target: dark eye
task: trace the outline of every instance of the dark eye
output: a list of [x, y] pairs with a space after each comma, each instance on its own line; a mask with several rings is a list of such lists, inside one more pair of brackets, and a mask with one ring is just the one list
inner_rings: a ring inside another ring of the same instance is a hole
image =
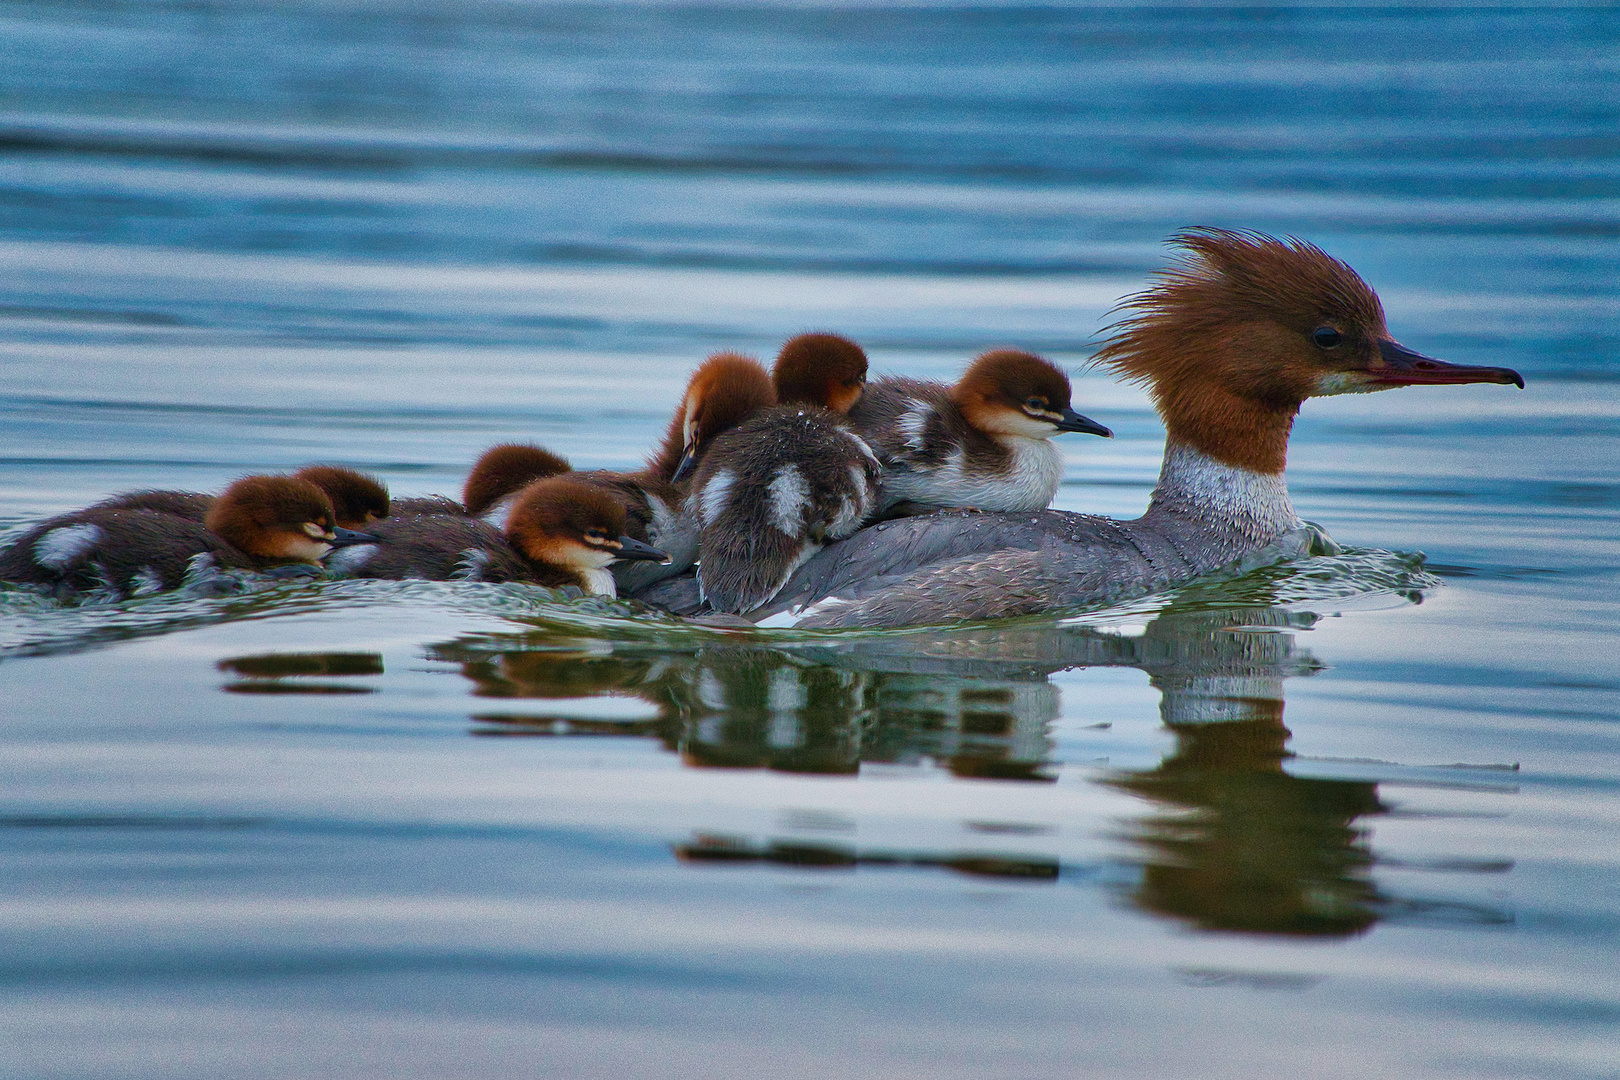
[[1335, 329], [1329, 326], [1322, 326], [1313, 331], [1310, 336], [1314, 344], [1323, 349], [1336, 347], [1343, 342], [1343, 335]]
[[593, 528], [586, 531], [585, 535], [587, 539], [596, 542], [604, 542], [607, 538], [605, 530], [598, 528]]
[[1046, 411], [1047, 407], [1047, 403], [1045, 399], [1037, 396], [1032, 396], [1026, 400], [1024, 404], [1026, 409], [1032, 411]]

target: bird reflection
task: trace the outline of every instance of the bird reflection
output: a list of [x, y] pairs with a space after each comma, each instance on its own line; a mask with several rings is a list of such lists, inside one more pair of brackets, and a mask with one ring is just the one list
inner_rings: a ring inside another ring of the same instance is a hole
[[[1102, 781], [1144, 799], [1152, 808], [1126, 830], [1139, 870], [1122, 892], [1131, 904], [1204, 930], [1341, 937], [1362, 932], [1398, 906], [1373, 885], [1365, 818], [1387, 812], [1372, 781], [1299, 778], [1284, 770], [1290, 733], [1283, 723], [1284, 681], [1322, 667], [1295, 639], [1315, 617], [1277, 607], [1162, 610], [1138, 637], [1046, 620], [895, 635], [849, 635], [766, 645], [729, 643], [662, 649], [642, 643], [567, 642], [544, 634], [469, 639], [435, 648], [434, 658], [459, 663], [480, 697], [510, 700], [511, 709], [478, 714], [479, 730], [546, 735], [581, 733], [655, 736], [691, 767], [853, 775], [865, 764], [938, 764], [963, 777], [1042, 782], [1056, 777], [1052, 728], [1060, 707], [1051, 673], [1084, 666], [1130, 666], [1146, 672], [1160, 693], [1161, 719], [1177, 739], [1173, 751], [1153, 769], [1115, 773]], [[964, 853], [878, 853], [840, 844], [753, 843], [745, 838], [696, 836], [675, 853], [693, 863], [761, 863], [850, 868], [872, 863], [971, 870]], [[996, 874], [1061, 877], [1056, 861], [1017, 857]], [[603, 718], [603, 698], [627, 711]]]

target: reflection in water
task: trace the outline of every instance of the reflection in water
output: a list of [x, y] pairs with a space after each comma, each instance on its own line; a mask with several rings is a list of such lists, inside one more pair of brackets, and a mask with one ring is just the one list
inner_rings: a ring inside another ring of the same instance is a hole
[[763, 863], [800, 867], [852, 869], [859, 865], [894, 867], [921, 867], [946, 869], [966, 876], [1044, 882], [1056, 881], [1061, 873], [1057, 859], [1001, 856], [973, 853], [962, 853], [946, 856], [881, 852], [859, 852], [845, 845], [777, 842], [755, 847], [744, 839], [701, 833], [688, 843], [675, 845], [675, 854], [681, 861], [699, 863]]
[[1171, 724], [1177, 736], [1176, 750], [1156, 768], [1114, 779], [1115, 785], [1152, 800], [1160, 809], [1138, 823], [1135, 840], [1149, 852], [1135, 902], [1150, 910], [1183, 918], [1202, 928], [1319, 935], [1347, 935], [1363, 931], [1377, 919], [1377, 892], [1366, 875], [1372, 861], [1363, 830], [1353, 827], [1358, 817], [1385, 812], [1372, 782], [1295, 778], [1282, 770], [1288, 731], [1280, 724], [1281, 700], [1229, 698], [1211, 703], [1220, 708], [1253, 708], [1257, 718]]
[[375, 693], [376, 687], [346, 683], [308, 681], [308, 677], [376, 676], [384, 674], [383, 659], [379, 653], [273, 653], [227, 658], [216, 663], [219, 669], [242, 677], [222, 687], [226, 692], [244, 694], [338, 695]]
[[639, 656], [545, 647], [493, 653], [482, 642], [441, 646], [432, 653], [436, 659], [458, 661], [480, 697], [547, 700], [545, 708], [476, 713], [480, 733], [656, 735], [695, 767], [762, 768], [788, 772], [854, 774], [865, 763], [911, 764], [937, 760], [957, 775], [1043, 781], [1053, 779], [1049, 726], [1058, 714], [1058, 690], [1043, 677], [1019, 670], [1013, 678], [955, 678], [891, 669], [862, 654], [853, 665], [846, 656], [768, 648], [723, 647]]
[[[1056, 779], [1052, 726], [1060, 712], [1053, 672], [1084, 666], [1130, 666], [1146, 672], [1161, 695], [1161, 718], [1177, 739], [1174, 750], [1154, 769], [1115, 774], [1104, 781], [1153, 804], [1128, 832], [1143, 864], [1126, 891], [1130, 903], [1203, 929], [1296, 935], [1350, 936], [1413, 906], [1382, 895], [1370, 878], [1373, 856], [1359, 820], [1386, 812], [1374, 781], [1302, 778], [1284, 771], [1289, 733], [1283, 722], [1285, 678], [1312, 674], [1322, 666], [1295, 642], [1315, 617], [1275, 607], [1165, 609], [1137, 636], [1042, 621], [899, 635], [847, 635], [781, 642], [636, 652], [542, 634], [465, 640], [435, 648], [434, 658], [459, 663], [480, 697], [512, 701], [512, 709], [477, 713], [480, 733], [654, 735], [694, 767], [853, 775], [865, 764], [939, 763], [958, 776], [1041, 782]], [[980, 852], [883, 852], [832, 843], [754, 843], [746, 838], [704, 834], [676, 846], [677, 857], [692, 863], [765, 864], [853, 869], [861, 864], [941, 868], [982, 876], [1053, 881], [1061, 872], [1056, 859]], [[1500, 921], [1498, 912], [1471, 921]]]

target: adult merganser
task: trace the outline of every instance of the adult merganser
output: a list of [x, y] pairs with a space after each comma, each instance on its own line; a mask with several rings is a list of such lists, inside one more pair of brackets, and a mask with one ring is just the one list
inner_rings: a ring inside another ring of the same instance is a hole
[[[218, 568], [261, 569], [290, 565], [315, 566], [336, 548], [376, 538], [335, 525], [334, 512], [327, 494], [310, 482], [292, 477], [256, 476], [238, 480], [208, 506], [203, 521], [147, 507], [126, 508], [98, 506], [52, 519], [30, 529], [0, 555], [0, 580], [43, 586], [61, 599], [94, 591], [123, 598], [181, 587], [196, 556], [207, 555]], [[181, 508], [190, 511], [191, 503], [182, 501]]]
[[997, 350], [980, 355], [955, 385], [905, 378], [886, 378], [869, 382], [861, 399], [849, 412], [849, 424], [873, 449], [883, 467], [883, 499], [878, 513], [904, 509], [923, 512], [940, 507], [970, 507], [988, 511], [1040, 510], [1049, 505], [1063, 477], [1063, 457], [1051, 440], [1058, 432], [1082, 432], [1111, 438], [1112, 431], [1070, 408], [1071, 388], [1067, 375], [1049, 362], [1025, 351]]
[[590, 595], [616, 597], [613, 575], [604, 568], [616, 560], [666, 560], [669, 555], [627, 536], [624, 506], [602, 489], [561, 476], [534, 481], [519, 494], [508, 517], [505, 535], [478, 518], [450, 513], [403, 514], [383, 519], [370, 526], [377, 542], [343, 551], [328, 561], [329, 571], [338, 576], [390, 580], [420, 579], [534, 583], [556, 587], [577, 586]]
[[[1524, 385], [1513, 369], [1454, 365], [1418, 354], [1391, 339], [1376, 293], [1348, 266], [1304, 241], [1202, 227], [1175, 237], [1185, 259], [1123, 305], [1130, 313], [1097, 356], [1105, 367], [1147, 387], [1168, 431], [1163, 467], [1147, 513], [1131, 522], [1057, 511], [978, 514], [945, 513], [881, 523], [821, 552], [799, 568], [772, 604], [752, 612], [752, 618], [805, 627], [882, 627], [982, 619], [1105, 604], [1151, 593], [1268, 552], [1300, 554], [1308, 536], [1289, 499], [1283, 475], [1291, 423], [1305, 398], [1409, 386], [1493, 383]], [[682, 609], [675, 589], [658, 600]]]
[[860, 398], [868, 360], [857, 344], [832, 334], [804, 334], [786, 342], [772, 371], [778, 404], [715, 439], [696, 471], [683, 517], [699, 527], [698, 589], [714, 611], [736, 614], [752, 611], [776, 595], [793, 571], [827, 542], [851, 535], [871, 512], [879, 490], [881, 469], [869, 446], [843, 424], [843, 415]]

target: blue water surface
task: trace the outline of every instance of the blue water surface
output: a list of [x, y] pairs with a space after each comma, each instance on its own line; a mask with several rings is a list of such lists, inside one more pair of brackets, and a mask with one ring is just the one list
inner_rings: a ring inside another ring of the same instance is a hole
[[1166, 263], [1166, 237], [1195, 224], [1299, 235], [1348, 261], [1375, 287], [1402, 342], [1457, 362], [1517, 367], [1528, 386], [1431, 388], [1306, 403], [1287, 474], [1295, 505], [1348, 551], [1081, 617], [899, 635], [734, 634], [522, 587], [335, 582], [64, 609], [26, 593], [0, 592], [0, 1076], [41, 1077], [1549, 1077], [1620, 1076], [1620, 661], [1620, 12], [1613, 8], [1301, 8], [320, 2], [191, 3], [0, 3], [0, 532], [138, 486], [216, 490], [238, 475], [331, 460], [374, 470], [396, 494], [457, 491], [472, 457], [497, 440], [540, 440], [584, 467], [635, 465], [659, 436], [692, 365], [719, 348], [765, 355], [807, 328], [854, 335], [880, 371], [949, 379], [978, 351], [1005, 344], [1044, 352], [1074, 375], [1077, 407], [1116, 430], [1112, 442], [1068, 436], [1060, 508], [1132, 516], [1146, 507], [1164, 438], [1145, 396], [1086, 367], [1114, 304]]

